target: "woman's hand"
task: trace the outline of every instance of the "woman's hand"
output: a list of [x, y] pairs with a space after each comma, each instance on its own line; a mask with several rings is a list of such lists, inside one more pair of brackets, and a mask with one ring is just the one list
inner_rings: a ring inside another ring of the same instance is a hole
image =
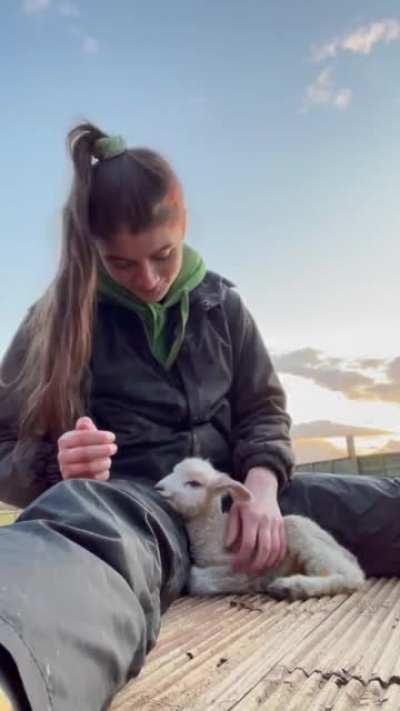
[[114, 434], [103, 430], [98, 430], [89, 417], [82, 417], [78, 419], [74, 430], [64, 433], [58, 440], [58, 460], [61, 473], [63, 479], [76, 478], [91, 478], [105, 480], [110, 477], [111, 458], [117, 451]]
[[229, 513], [225, 535], [225, 545], [234, 555], [232, 566], [235, 571], [241, 571], [250, 574], [260, 574], [266, 570], [279, 564], [285, 556], [286, 550], [286, 540], [284, 524], [277, 499], [277, 482], [274, 474], [265, 469], [259, 468], [253, 468], [249, 473], [245, 483], [254, 496], [249, 502], [234, 502]]

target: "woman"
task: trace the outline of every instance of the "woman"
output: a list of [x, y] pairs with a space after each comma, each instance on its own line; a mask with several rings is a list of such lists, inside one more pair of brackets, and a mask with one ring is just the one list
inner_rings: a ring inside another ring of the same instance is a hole
[[72, 189], [64, 210], [62, 253], [58, 272], [51, 286], [29, 313], [10, 346], [2, 365], [0, 393], [0, 499], [25, 508], [16, 523], [0, 530], [0, 559], [3, 583], [0, 587], [0, 687], [16, 709], [69, 711], [106, 709], [116, 691], [140, 670], [158, 635], [161, 614], [184, 587], [189, 565], [186, 538], [179, 518], [158, 495], [153, 485], [187, 455], [203, 456], [245, 483], [254, 492], [253, 503], [231, 507], [225, 541], [235, 552], [235, 568], [257, 573], [280, 561], [286, 550], [280, 509], [312, 516], [357, 554], [367, 574], [398, 575], [400, 567], [400, 481], [321, 475], [297, 475], [288, 487], [293, 465], [285, 397], [253, 320], [229, 281], [207, 270], [200, 256], [184, 245], [186, 214], [182, 189], [170, 165], [160, 155], [145, 149], [127, 149], [119, 137], [109, 137], [90, 123], [72, 129], [67, 139], [74, 166]]
[[91, 124], [80, 124], [69, 133], [68, 142], [74, 168], [72, 188], [63, 213], [63, 246], [58, 273], [46, 293], [30, 311], [3, 360], [0, 417], [0, 499], [25, 508], [17, 523], [1, 531], [2, 568], [9, 582], [1, 597], [0, 640], [3, 650], [3, 687], [10, 697], [18, 684], [14, 664], [33, 710], [105, 709], [118, 688], [139, 671], [158, 634], [161, 613], [184, 587], [189, 561], [185, 536], [179, 518], [167, 507], [152, 486], [185, 456], [203, 456], [245, 483], [255, 495], [253, 503], [231, 507], [225, 541], [235, 552], [235, 568], [257, 573], [279, 562], [285, 554], [284, 531], [277, 496], [291, 476], [293, 462], [284, 394], [253, 320], [229, 281], [207, 270], [199, 254], [184, 245], [186, 214], [182, 189], [173, 169], [161, 156], [147, 149], [127, 149], [120, 137], [110, 137]]

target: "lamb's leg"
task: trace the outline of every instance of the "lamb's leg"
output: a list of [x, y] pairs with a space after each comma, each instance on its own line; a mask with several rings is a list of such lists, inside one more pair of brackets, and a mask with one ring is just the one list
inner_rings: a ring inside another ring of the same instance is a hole
[[190, 594], [203, 596], [204, 595], [220, 594], [239, 593], [246, 593], [250, 592], [249, 585], [249, 576], [243, 573], [234, 573], [229, 566], [200, 567], [193, 565], [190, 570], [189, 581], [188, 585]]
[[352, 592], [358, 589], [364, 581], [365, 577], [356, 559], [352, 554], [337, 543], [333, 537], [309, 519], [293, 515], [285, 517], [285, 524], [289, 556], [296, 561], [296, 567], [303, 569], [301, 574], [290, 574], [290, 569], [285, 576], [279, 576], [268, 585], [267, 590], [271, 595], [278, 598], [301, 599]]
[[326, 577], [301, 575], [295, 575], [277, 578], [268, 586], [267, 591], [271, 596], [278, 599], [303, 600], [312, 597], [320, 597], [326, 595], [334, 595], [342, 593], [351, 593], [358, 589], [362, 583], [364, 579], [355, 580], [351, 582], [343, 575], [330, 575]]

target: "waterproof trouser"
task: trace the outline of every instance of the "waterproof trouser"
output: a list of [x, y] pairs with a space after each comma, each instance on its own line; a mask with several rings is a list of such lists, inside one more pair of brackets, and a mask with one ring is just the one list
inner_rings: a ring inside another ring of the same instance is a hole
[[[11, 655], [17, 666], [33, 711], [102, 711], [107, 709], [115, 693], [132, 677], [138, 674], [150, 649], [154, 646], [159, 631], [161, 614], [185, 586], [189, 565], [187, 540], [180, 520], [150, 487], [126, 479], [108, 481], [70, 480], [57, 484], [26, 508], [16, 523], [0, 530], [0, 643]], [[300, 473], [280, 496], [281, 512], [309, 515], [356, 554], [367, 575], [400, 576], [400, 481], [367, 477]]]
[[33, 711], [99, 711], [107, 709], [115, 693], [133, 676], [139, 673], [147, 654], [154, 645], [159, 631], [161, 614], [180, 593], [187, 579], [189, 563], [186, 535], [179, 519], [150, 488], [124, 480], [98, 481], [80, 479], [62, 482], [51, 488], [25, 509], [17, 522], [0, 530], [0, 643], [11, 655], [17, 667]]
[[376, 476], [328, 474], [322, 473], [298, 473], [293, 478], [289, 487], [281, 494], [280, 503], [282, 514], [298, 514], [310, 517], [329, 532], [344, 546], [355, 554], [366, 575], [370, 577], [400, 577], [400, 478], [388, 478]]

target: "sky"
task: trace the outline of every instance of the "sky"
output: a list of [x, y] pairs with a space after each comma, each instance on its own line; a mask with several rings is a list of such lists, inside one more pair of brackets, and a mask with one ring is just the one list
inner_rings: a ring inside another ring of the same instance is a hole
[[0, 357], [29, 306], [42, 294], [56, 269], [60, 234], [59, 215], [69, 187], [70, 169], [65, 150], [65, 135], [74, 123], [86, 117], [107, 132], [123, 135], [129, 145], [149, 146], [169, 158], [184, 185], [189, 216], [187, 242], [201, 252], [209, 268], [233, 280], [254, 315], [287, 393], [299, 462], [342, 456], [345, 434], [355, 434], [358, 453], [400, 450], [399, 266], [400, 66], [400, 6], [398, 0], [321, 0], [185, 1], [87, 0], [2, 0], [0, 31], [0, 117], [2, 172], [0, 195], [2, 211], [0, 278]]

